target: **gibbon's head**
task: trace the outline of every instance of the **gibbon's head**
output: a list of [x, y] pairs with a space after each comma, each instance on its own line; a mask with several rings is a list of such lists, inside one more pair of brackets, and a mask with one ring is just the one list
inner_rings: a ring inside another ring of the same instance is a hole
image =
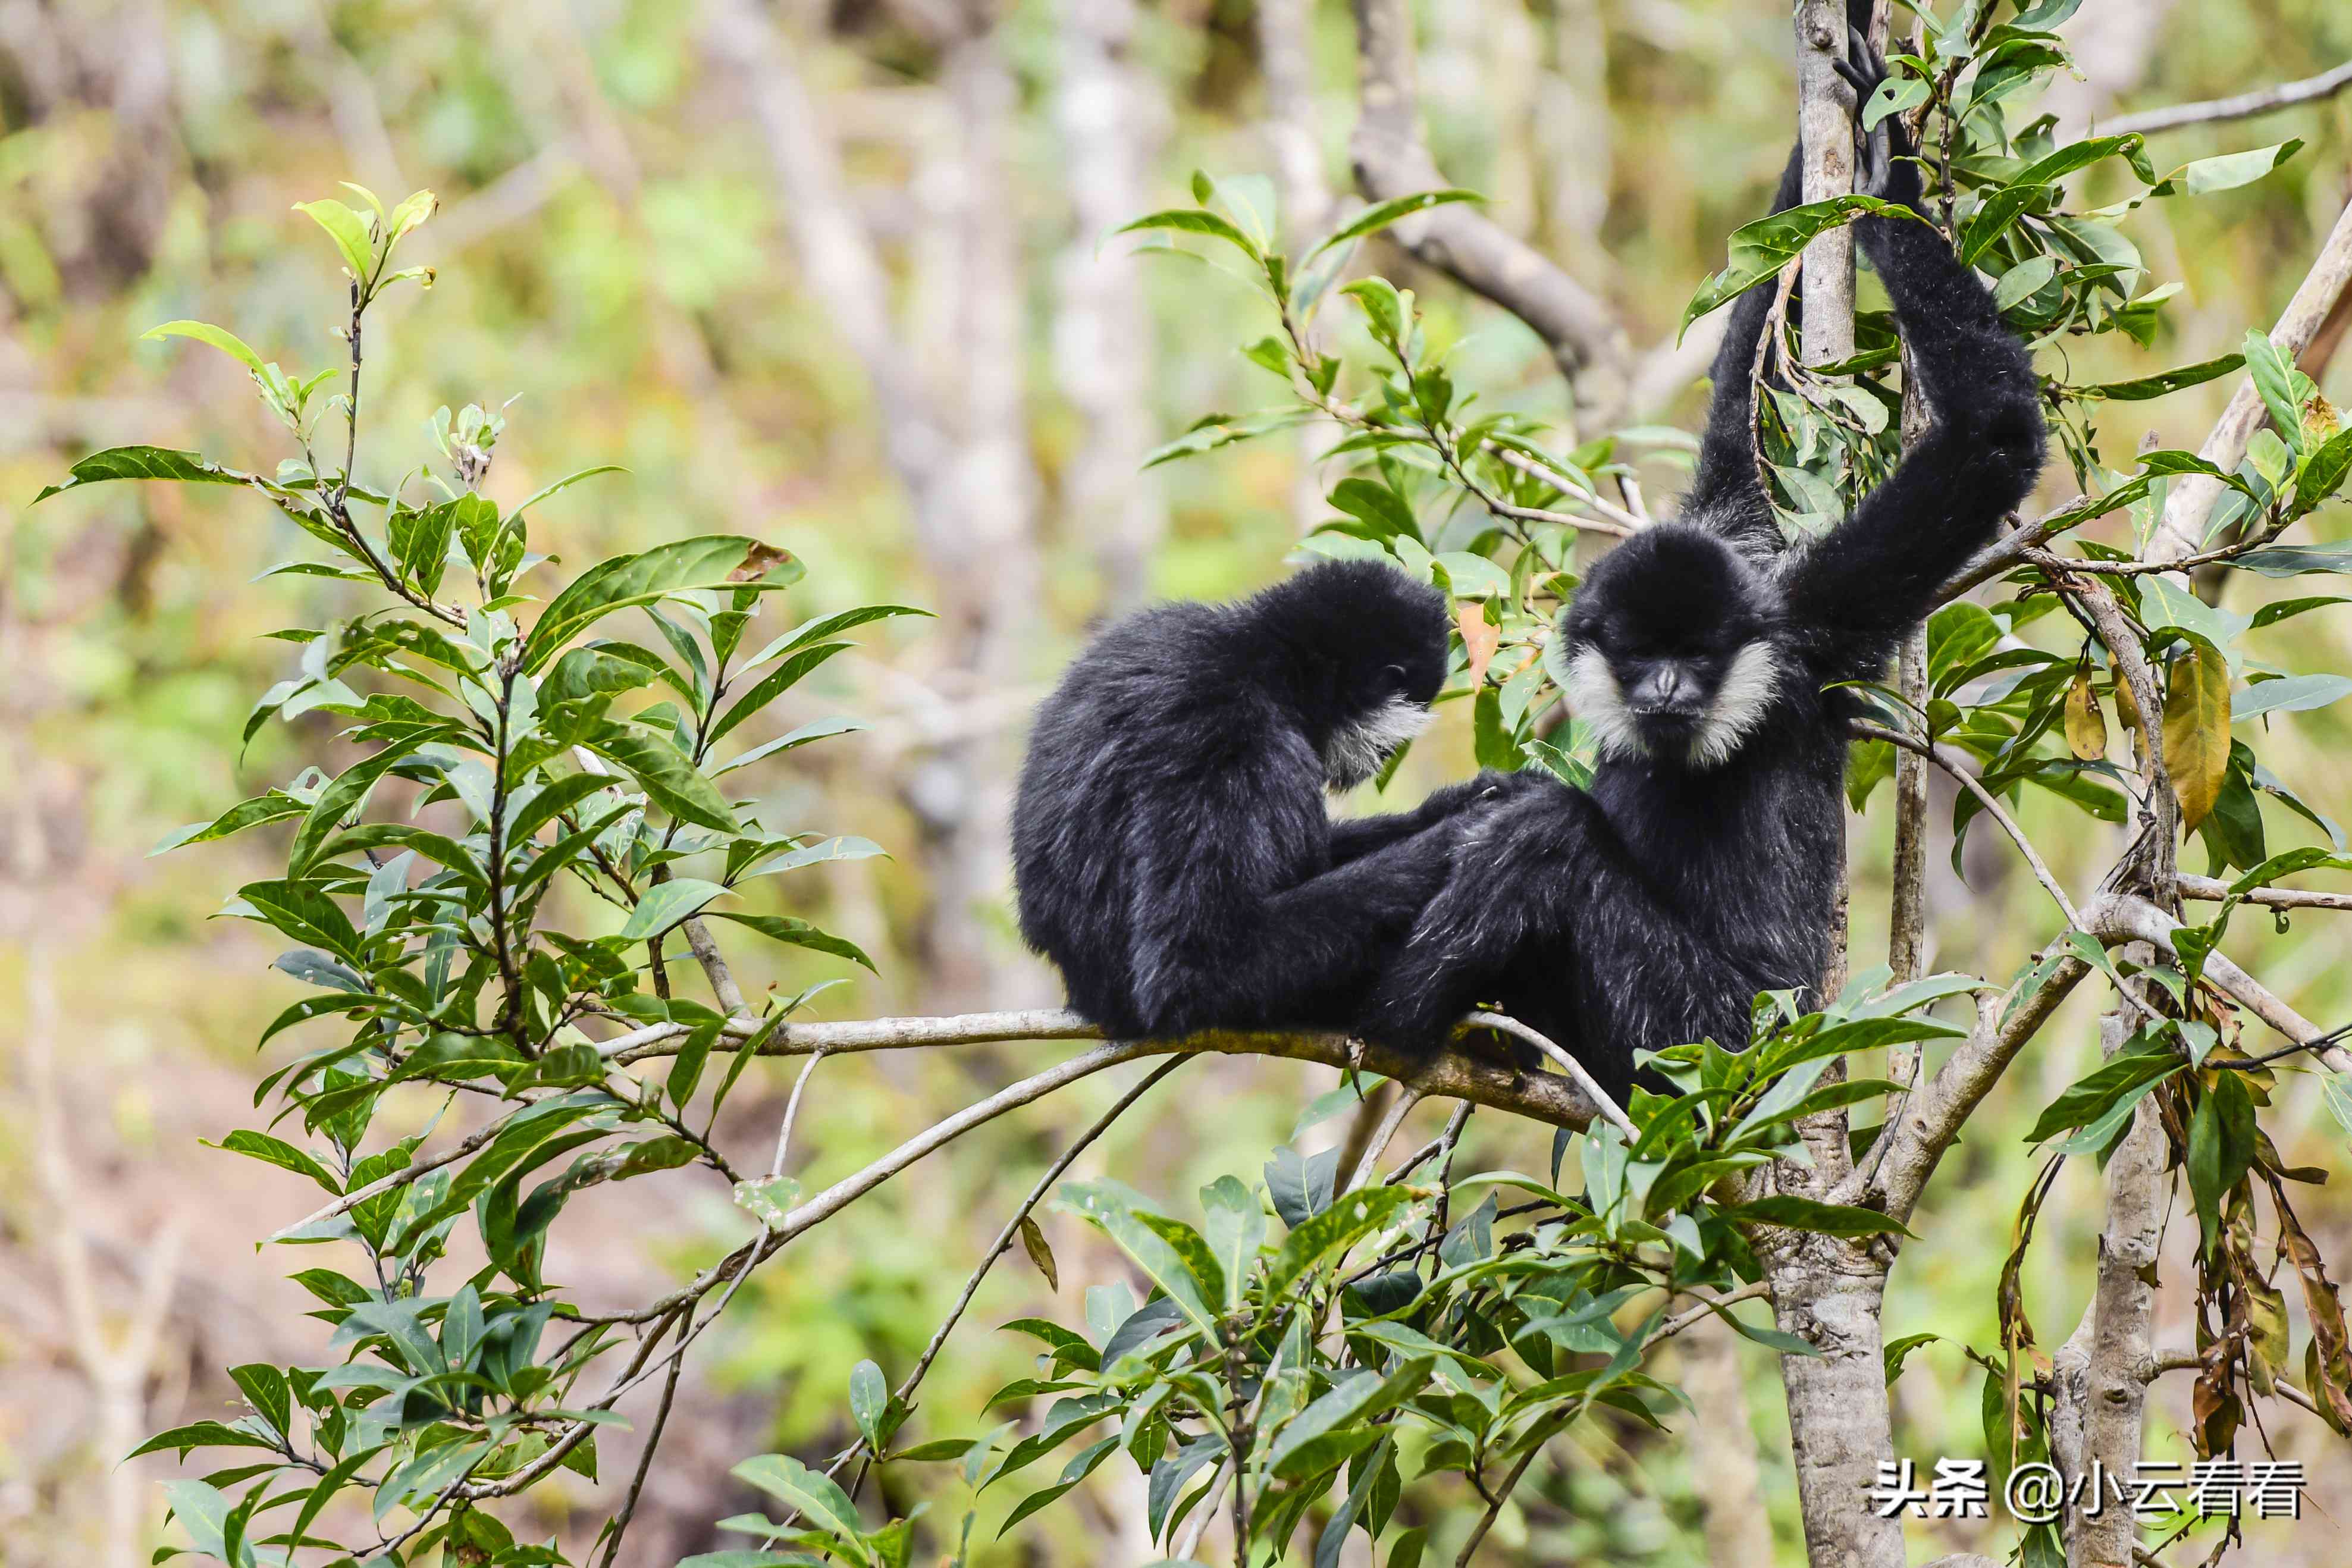
[[1550, 651], [1572, 714], [1592, 725], [1604, 758], [1641, 758], [1702, 770], [1719, 766], [1734, 755], [1768, 713], [1780, 675], [1770, 637], [1777, 617], [1775, 595], [1757, 565], [1715, 533], [1688, 524], [1664, 523], [1643, 531], [1601, 558], [1559, 620]]
[[1324, 761], [1328, 785], [1336, 790], [1349, 789], [1372, 777], [1391, 752], [1420, 731], [1447, 671], [1447, 617], [1444, 595], [1383, 563], [1356, 560], [1319, 562], [1246, 601], [1239, 609], [1263, 629], [1278, 654], [1281, 668], [1272, 680], [1289, 694], [1306, 736]]

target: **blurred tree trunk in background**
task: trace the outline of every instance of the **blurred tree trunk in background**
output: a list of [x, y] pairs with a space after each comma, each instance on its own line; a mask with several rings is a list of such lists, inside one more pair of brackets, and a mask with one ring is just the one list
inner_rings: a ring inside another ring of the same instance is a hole
[[1060, 384], [1083, 420], [1082, 440], [1066, 465], [1061, 497], [1067, 540], [1087, 542], [1104, 579], [1107, 608], [1115, 613], [1135, 606], [1148, 595], [1150, 566], [1167, 526], [1166, 506], [1155, 475], [1138, 472], [1158, 437], [1153, 324], [1139, 263], [1123, 244], [1107, 245], [1111, 231], [1152, 205], [1151, 176], [1165, 133], [1166, 108], [1155, 79], [1136, 68], [1130, 58], [1138, 16], [1134, 0], [1059, 0], [1060, 72], [1055, 111], [1066, 151], [1066, 181], [1074, 220], [1073, 237], [1057, 264], [1058, 308], [1053, 332]]
[[1037, 480], [1029, 452], [1024, 377], [1027, 320], [1017, 211], [1007, 160], [1020, 91], [986, 4], [925, 9], [907, 21], [939, 55], [940, 128], [920, 145], [912, 185], [919, 240], [910, 249], [916, 331], [901, 331], [890, 308], [891, 283], [873, 236], [846, 184], [829, 118], [814, 103], [792, 57], [752, 0], [722, 0], [709, 11], [709, 37], [719, 57], [740, 74], [764, 132], [803, 274], [866, 373], [889, 462], [908, 500], [916, 542], [930, 573], [940, 623], [937, 668], [914, 680], [934, 742], [898, 782], [918, 829], [927, 901], [911, 945], [927, 981], [922, 1005], [941, 1013], [988, 1008], [1026, 999], [1005, 957], [1009, 943], [989, 911], [1004, 908], [1010, 865], [1007, 823], [1015, 745], [981, 698], [1019, 687], [1041, 577], [1036, 533]]

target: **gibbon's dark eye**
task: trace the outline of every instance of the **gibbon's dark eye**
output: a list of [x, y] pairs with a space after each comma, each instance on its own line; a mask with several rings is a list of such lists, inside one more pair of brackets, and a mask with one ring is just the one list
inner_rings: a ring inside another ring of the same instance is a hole
[[1392, 663], [1385, 666], [1385, 672], [1391, 685], [1401, 689], [1407, 684], [1407, 669], [1401, 664]]

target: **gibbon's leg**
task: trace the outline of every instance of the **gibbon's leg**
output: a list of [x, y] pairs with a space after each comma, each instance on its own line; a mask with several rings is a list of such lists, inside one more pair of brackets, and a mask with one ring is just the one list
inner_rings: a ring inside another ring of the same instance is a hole
[[1370, 985], [1427, 900], [1442, 885], [1453, 854], [1455, 829], [1447, 823], [1383, 847], [1265, 899], [1245, 929], [1220, 934], [1215, 955], [1181, 964], [1181, 1011], [1195, 1027], [1221, 1025], [1239, 1026], [1310, 1024], [1343, 1028], [1357, 997]]
[[[1773, 289], [1759, 285], [1735, 301], [1727, 329], [1712, 367], [1713, 389], [1695, 477], [1680, 511], [1681, 520], [1710, 527], [1741, 547], [1765, 553], [1778, 553], [1782, 542], [1758, 474], [1754, 454], [1754, 364], [1777, 292]], [[1800, 203], [1802, 187], [1801, 144], [1791, 152], [1769, 213], [1777, 214]]]
[[1560, 984], [1570, 984], [1566, 957], [1578, 861], [1583, 846], [1578, 818], [1585, 799], [1557, 785], [1561, 796], [1482, 814], [1464, 825], [1464, 839], [1444, 885], [1420, 912], [1412, 932], [1362, 1009], [1359, 1020], [1365, 1036], [1416, 1055], [1430, 1055], [1445, 1046], [1456, 1020], [1477, 1001], [1500, 994], [1512, 973], [1532, 963], [1544, 964]]
[[1581, 1038], [1602, 1046], [1579, 1051], [1580, 1061], [1613, 1094], [1630, 1079], [1633, 1047], [1670, 1045], [1713, 1031], [1736, 1035], [1720, 1042], [1734, 1049], [1745, 1044], [1745, 995], [1717, 1005], [1734, 968], [1721, 943], [1660, 899], [1633, 864], [1589, 797], [1562, 789], [1560, 795], [1465, 826], [1465, 842], [1445, 887], [1432, 900], [1361, 1015], [1365, 1035], [1400, 1048], [1426, 1055], [1444, 1045], [1456, 1020], [1482, 1001], [1537, 992], [1562, 996], [1580, 1019]]

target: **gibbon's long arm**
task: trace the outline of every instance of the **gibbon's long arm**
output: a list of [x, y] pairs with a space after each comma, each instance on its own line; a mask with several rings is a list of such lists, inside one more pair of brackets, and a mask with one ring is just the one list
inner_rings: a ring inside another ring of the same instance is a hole
[[[1760, 284], [1738, 298], [1712, 368], [1713, 388], [1694, 480], [1679, 513], [1681, 521], [1711, 528], [1744, 550], [1761, 556], [1778, 554], [1783, 542], [1759, 479], [1755, 460], [1753, 368], [1778, 290]], [[1799, 204], [1802, 187], [1802, 144], [1791, 150], [1769, 212], [1775, 215]]]
[[1473, 806], [1498, 800], [1529, 787], [1537, 775], [1485, 770], [1471, 779], [1441, 787], [1411, 811], [1364, 817], [1334, 818], [1330, 823], [1329, 862], [1335, 868], [1435, 827]]
[[1170, 1035], [1213, 1025], [1241, 1026], [1345, 1018], [1353, 996], [1370, 984], [1382, 943], [1402, 938], [1421, 906], [1444, 879], [1454, 839], [1451, 824], [1411, 834], [1326, 869], [1322, 857], [1285, 848], [1315, 845], [1324, 830], [1321, 804], [1281, 786], [1300, 763], [1276, 751], [1213, 778], [1182, 806], [1171, 806], [1168, 831], [1139, 841], [1129, 876], [1133, 887], [1151, 889], [1149, 906], [1138, 908], [1129, 953], [1135, 1000], [1149, 1032]]
[[[1783, 578], [1789, 614], [1823, 679], [1873, 678], [1932, 605], [1935, 589], [1990, 538], [2000, 520], [2029, 495], [2042, 462], [2045, 439], [2038, 384], [2026, 349], [2001, 321], [1990, 292], [1929, 223], [1873, 216], [1858, 220], [1858, 239], [1890, 296], [1931, 421], [1897, 468], [1837, 529], [1790, 562]], [[1907, 162], [1891, 162], [1885, 199], [1918, 209], [1917, 170]]]

